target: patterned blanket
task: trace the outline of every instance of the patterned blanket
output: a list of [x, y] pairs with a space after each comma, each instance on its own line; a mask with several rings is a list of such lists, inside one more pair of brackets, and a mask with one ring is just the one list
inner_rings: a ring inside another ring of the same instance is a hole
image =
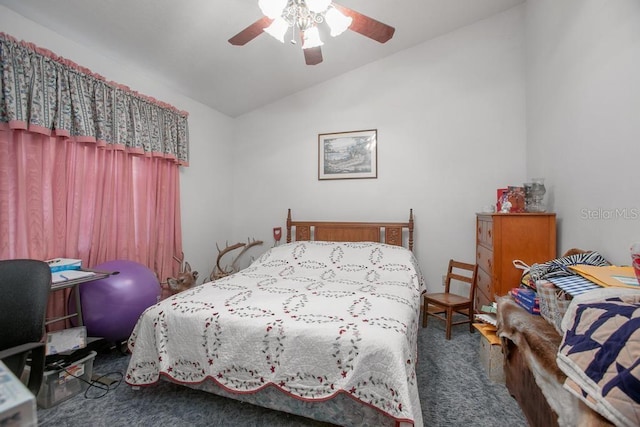
[[597, 412], [618, 426], [640, 426], [640, 292], [624, 292], [619, 295], [606, 297], [599, 299], [590, 298], [589, 292], [584, 296], [591, 300], [583, 303], [574, 300], [563, 320], [563, 326], [566, 330], [557, 357], [558, 366], [567, 376], [564, 387]]
[[209, 380], [234, 393], [254, 393], [271, 385], [302, 401], [326, 400], [342, 393], [384, 412], [398, 421], [423, 425], [415, 371], [420, 296], [425, 284], [413, 254], [404, 248], [375, 243], [295, 242], [270, 249], [246, 269], [233, 275], [178, 294], [151, 307], [141, 316], [129, 340], [132, 354], [125, 381], [132, 386], [148, 385], [157, 382], [161, 375], [180, 383], [194, 384]]

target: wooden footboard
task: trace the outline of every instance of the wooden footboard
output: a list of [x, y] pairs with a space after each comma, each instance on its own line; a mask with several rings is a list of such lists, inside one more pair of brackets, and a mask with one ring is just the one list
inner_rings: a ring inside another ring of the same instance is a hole
[[392, 245], [404, 246], [404, 233], [405, 229], [408, 235], [407, 246], [409, 250], [413, 250], [413, 238], [414, 222], [412, 208], [410, 211], [409, 220], [405, 222], [341, 222], [319, 221], [293, 221], [291, 215], [291, 209], [289, 209], [286, 223], [287, 231], [287, 243], [292, 242], [292, 228], [295, 228], [295, 241], [326, 241], [349, 242], [359, 242], [363, 241], [380, 242]]

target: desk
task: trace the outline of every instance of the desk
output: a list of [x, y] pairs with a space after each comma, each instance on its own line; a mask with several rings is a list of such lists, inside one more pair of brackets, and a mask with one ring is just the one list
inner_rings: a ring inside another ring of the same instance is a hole
[[78, 316], [78, 326], [83, 326], [83, 321], [81, 303], [80, 293], [77, 286], [81, 284], [101, 279], [108, 277], [112, 273], [92, 270], [90, 269], [80, 269], [79, 271], [91, 272], [95, 273], [93, 275], [74, 279], [66, 280], [52, 284], [50, 292], [53, 292], [65, 289], [71, 288], [75, 295], [76, 312], [68, 315], [47, 319], [44, 324], [47, 325], [75, 317]]

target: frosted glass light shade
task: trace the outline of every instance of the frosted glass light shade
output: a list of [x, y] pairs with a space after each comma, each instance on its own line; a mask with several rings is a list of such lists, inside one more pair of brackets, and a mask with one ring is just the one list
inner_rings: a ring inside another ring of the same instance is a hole
[[271, 19], [275, 19], [281, 16], [285, 7], [287, 6], [288, 0], [258, 0], [258, 4], [263, 14]]
[[352, 18], [346, 16], [336, 9], [332, 7], [327, 11], [325, 15], [325, 19], [330, 29], [330, 33], [333, 38], [341, 34], [348, 29], [352, 22]]
[[326, 11], [328, 9], [332, 2], [332, 0], [306, 0], [306, 4], [308, 9], [312, 12], [317, 13], [322, 13]]
[[276, 39], [283, 43], [284, 43], [284, 37], [289, 27], [288, 23], [281, 17], [277, 17], [271, 24], [271, 25], [265, 28], [264, 31]]
[[312, 27], [304, 31], [304, 35], [302, 48], [305, 49], [321, 46], [324, 45], [319, 35], [318, 28], [316, 27]]

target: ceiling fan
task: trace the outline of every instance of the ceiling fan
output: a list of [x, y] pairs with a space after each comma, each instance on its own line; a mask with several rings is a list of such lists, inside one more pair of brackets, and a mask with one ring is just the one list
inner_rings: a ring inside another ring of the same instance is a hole
[[290, 28], [292, 32], [291, 44], [296, 44], [296, 30], [299, 34], [306, 64], [313, 66], [323, 61], [321, 48], [322, 44], [318, 30], [318, 24], [326, 23], [330, 30], [331, 35], [335, 37], [348, 29], [384, 44], [394, 36], [395, 28], [348, 8], [335, 3], [330, 0], [258, 0], [259, 6], [265, 16], [250, 25], [228, 40], [232, 45], [240, 46], [244, 45], [264, 32], [269, 34], [283, 43], [286, 34]]

